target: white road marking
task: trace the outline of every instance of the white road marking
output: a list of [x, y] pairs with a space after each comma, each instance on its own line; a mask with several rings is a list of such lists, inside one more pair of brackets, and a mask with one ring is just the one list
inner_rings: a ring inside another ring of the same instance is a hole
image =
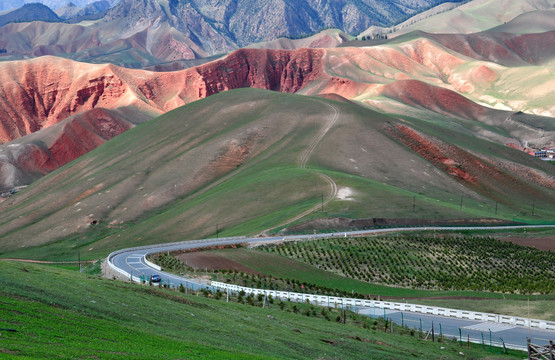
[[481, 323], [464, 327], [463, 326], [464, 329], [482, 331], [487, 331], [491, 330], [491, 332], [495, 332], [507, 330], [514, 328], [515, 328], [515, 326], [506, 324], [502, 324], [486, 322], [485, 323]]

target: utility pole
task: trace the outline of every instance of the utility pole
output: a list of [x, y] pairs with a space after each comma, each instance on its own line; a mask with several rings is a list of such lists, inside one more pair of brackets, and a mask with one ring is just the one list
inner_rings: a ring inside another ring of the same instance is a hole
[[495, 207], [495, 215], [497, 215], [498, 211], [498, 204], [496, 200]]
[[413, 214], [415, 212], [416, 198], [416, 196], [414, 196], [413, 199]]
[[80, 255], [80, 251], [78, 248], [78, 259], [79, 267], [79, 271], [80, 273], [82, 269], [81, 266]]
[[463, 203], [463, 195], [461, 195], [460, 208], [462, 211]]
[[219, 225], [217, 222], [216, 227], [216, 237], [219, 238]]

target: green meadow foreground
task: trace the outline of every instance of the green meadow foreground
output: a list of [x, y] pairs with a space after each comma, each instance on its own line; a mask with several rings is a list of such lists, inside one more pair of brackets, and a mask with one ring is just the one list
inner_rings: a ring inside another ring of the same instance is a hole
[[421, 358], [426, 359], [521, 359], [526, 355], [515, 351], [500, 355], [498, 350], [471, 345], [470, 349], [448, 339], [434, 343], [422, 340], [417, 332], [395, 328], [395, 334], [385, 334], [383, 323], [348, 313], [346, 324], [342, 324], [341, 312], [333, 309], [323, 310], [309, 305], [273, 302], [270, 309], [261, 307], [260, 299], [245, 297], [239, 304], [236, 296], [228, 304], [220, 294], [185, 294], [176, 290], [160, 289], [144, 285], [122, 283], [57, 267], [0, 261], [0, 329], [0, 358], [52, 359], [56, 358], [151, 359], [250, 359], [254, 358], [391, 359]]

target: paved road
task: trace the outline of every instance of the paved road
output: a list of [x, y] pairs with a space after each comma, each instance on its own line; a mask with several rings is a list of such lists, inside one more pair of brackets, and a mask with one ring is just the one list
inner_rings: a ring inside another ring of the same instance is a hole
[[[396, 228], [358, 231], [312, 235], [297, 235], [281, 237], [246, 238], [244, 237], [187, 241], [178, 243], [153, 245], [140, 248], [125, 249], [112, 253], [108, 258], [111, 264], [128, 277], [143, 278], [147, 279], [154, 274], [160, 275], [163, 282], [168, 283], [173, 287], [177, 287], [181, 284], [186, 287], [196, 290], [204, 288], [213, 289], [208, 285], [170, 274], [156, 269], [148, 265], [145, 261], [145, 256], [151, 253], [184, 250], [206, 247], [246, 243], [273, 243], [285, 240], [320, 238], [327, 238], [341, 236], [348, 237], [366, 235], [372, 235], [389, 232], [428, 231], [500, 230], [530, 228], [555, 228], [555, 224], [544, 226], [505, 226], [483, 227], [440, 227]], [[484, 334], [484, 341], [489, 344], [490, 329], [492, 333], [492, 343], [500, 345], [501, 337], [510, 348], [526, 348], [526, 339], [529, 335], [535, 343], [544, 344], [548, 339], [555, 340], [555, 331], [532, 329], [520, 326], [513, 326], [495, 323], [483, 323], [475, 321], [424, 314], [386, 310], [385, 316], [398, 324], [404, 323], [419, 329], [421, 320], [423, 330], [428, 331], [434, 322], [434, 333], [440, 334], [440, 325], [443, 335], [459, 337], [459, 327], [465, 340], [468, 334], [473, 342], [480, 342]], [[370, 316], [384, 316], [385, 309], [357, 309], [357, 311]]]
[[455, 337], [458, 341], [461, 337], [465, 344], [469, 338], [471, 342], [478, 343], [490, 344], [490, 329], [491, 331], [491, 342], [493, 346], [502, 346], [502, 342], [505, 341], [507, 347], [526, 351], [527, 336], [531, 338], [533, 343], [538, 344], [547, 344], [549, 340], [555, 339], [555, 331], [538, 329], [512, 325], [446, 317], [407, 312], [402, 312], [377, 308], [374, 309], [364, 308], [357, 311], [358, 313], [372, 317], [379, 318], [383, 318], [384, 316], [399, 325], [406, 325], [410, 328], [421, 329], [426, 333], [431, 330], [433, 322], [435, 336], [442, 335], [449, 338]]

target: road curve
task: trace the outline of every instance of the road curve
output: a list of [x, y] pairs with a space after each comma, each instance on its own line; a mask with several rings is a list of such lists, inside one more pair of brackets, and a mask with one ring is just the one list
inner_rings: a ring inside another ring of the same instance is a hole
[[150, 245], [119, 250], [112, 253], [108, 256], [109, 265], [115, 270], [128, 278], [132, 277], [148, 276], [155, 274], [161, 275], [163, 279], [174, 280], [173, 285], [178, 285], [185, 280], [191, 283], [191, 280], [174, 276], [157, 269], [146, 261], [146, 255], [155, 253], [204, 248], [237, 244], [272, 243], [289, 240], [317, 239], [339, 237], [366, 236], [396, 232], [429, 231], [465, 231], [488, 230], [508, 230], [542, 228], [555, 228], [555, 225], [519, 225], [515, 226], [472, 226], [450, 227], [429, 226], [423, 227], [405, 227], [363, 230], [331, 233], [296, 235], [265, 237], [242, 237], [216, 238], [186, 241], [162, 244]]
[[[164, 252], [168, 252], [237, 244], [269, 244], [287, 240], [320, 239], [324, 238], [372, 235], [395, 232], [428, 231], [456, 231], [479, 230], [502, 230], [540, 228], [555, 228], [555, 225], [523, 225], [521, 226], [445, 227], [432, 227], [393, 228], [329, 233], [313, 235], [295, 235], [267, 237], [251, 237], [215, 238], [145, 246], [119, 250], [110, 254], [107, 259], [110, 267], [132, 281], [139, 282], [142, 278], [148, 280], [152, 274], [159, 274], [163, 281], [173, 287], [177, 287], [181, 284], [189, 289], [198, 290], [204, 288], [214, 290], [211, 286], [186, 278], [181, 277], [165, 272], [154, 264], [147, 262], [146, 257], [150, 254]], [[511, 329], [503, 329], [505, 340], [510, 339], [508, 346], [515, 348], [522, 348], [526, 346], [525, 339], [517, 342], [516, 338], [520, 338], [520, 334], [530, 330], [521, 326], [516, 326]], [[437, 323], [450, 321], [454, 319], [437, 316], [413, 313], [413, 318], [420, 318], [425, 324], [432, 321]], [[533, 329], [530, 336], [538, 339], [555, 338], [555, 331]], [[460, 321], [451, 326], [455, 328], [467, 328], [472, 329], [473, 324], [469, 324], [468, 320], [456, 319]], [[471, 340], [477, 334], [471, 334]], [[459, 334], [448, 334], [454, 336]]]

